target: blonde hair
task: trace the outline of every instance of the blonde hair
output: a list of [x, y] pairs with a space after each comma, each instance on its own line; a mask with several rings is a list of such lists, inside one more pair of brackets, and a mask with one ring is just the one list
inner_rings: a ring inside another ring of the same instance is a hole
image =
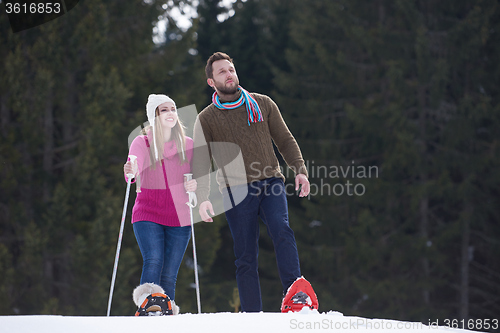
[[[188, 162], [186, 154], [186, 144], [185, 127], [180, 118], [177, 116], [177, 121], [175, 125], [172, 129], [171, 135], [171, 139], [173, 139], [176, 145], [178, 157], [181, 165]], [[155, 123], [155, 137], [156, 147], [158, 147], [158, 159], [154, 162], [158, 162], [164, 159], [163, 153], [164, 151], [164, 142], [163, 129], [160, 121], [156, 120]], [[152, 126], [148, 126], [143, 129], [143, 134], [148, 136], [149, 139], [151, 139], [153, 135]], [[153, 142], [154, 141], [150, 140], [150, 155], [152, 160], [156, 159], [155, 158], [151, 148], [153, 147]], [[158, 106], [155, 111], [156, 118], [159, 114]]]

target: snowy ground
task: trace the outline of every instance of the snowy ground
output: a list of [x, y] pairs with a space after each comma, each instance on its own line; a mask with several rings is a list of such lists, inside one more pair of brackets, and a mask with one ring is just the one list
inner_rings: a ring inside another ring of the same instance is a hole
[[438, 326], [432, 323], [417, 323], [380, 319], [372, 319], [344, 316], [340, 313], [331, 311], [327, 313], [310, 312], [304, 313], [237, 313], [185, 314], [174, 316], [150, 317], [77, 317], [55, 316], [0, 316], [0, 333], [23, 333], [27, 332], [46, 333], [116, 333], [125, 333], [129, 332], [138, 333], [150, 331], [182, 333], [187, 332], [199, 333], [203, 332], [230, 333], [264, 333], [301, 332], [354, 332], [358, 333], [367, 332], [409, 332], [413, 333], [434, 332], [471, 332], [466, 330], [448, 328], [442, 323]]

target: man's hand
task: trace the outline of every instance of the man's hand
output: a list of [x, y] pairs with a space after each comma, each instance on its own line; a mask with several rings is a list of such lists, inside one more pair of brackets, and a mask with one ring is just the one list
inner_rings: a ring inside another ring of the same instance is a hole
[[205, 201], [201, 203], [199, 207], [199, 213], [201, 217], [204, 222], [213, 222], [213, 220], [212, 218], [207, 211], [209, 211], [212, 216], [216, 215], [215, 214], [213, 210], [213, 207], [210, 201]]
[[300, 184], [301, 186], [301, 190], [299, 194], [299, 197], [304, 197], [309, 195], [310, 191], [310, 184], [307, 177], [303, 174], [297, 174], [295, 178], [295, 190], [298, 191], [299, 189]]

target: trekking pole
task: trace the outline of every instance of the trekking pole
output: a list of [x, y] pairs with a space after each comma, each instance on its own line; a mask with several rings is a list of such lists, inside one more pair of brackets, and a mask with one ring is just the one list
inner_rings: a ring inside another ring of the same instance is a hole
[[[123, 236], [124, 224], [126, 215], [130, 189], [131, 185], [131, 181], [134, 176], [133, 174], [127, 174], [127, 185], [123, 211], [122, 214], [121, 223], [116, 253], [111, 284], [109, 297], [108, 302], [107, 315], [109, 318], [111, 307], [112, 299], [114, 288], [116, 276], [121, 245]], [[137, 157], [133, 155], [129, 155], [129, 159], [133, 165]]]
[[[195, 239], [194, 226], [193, 217], [193, 213], [192, 209], [197, 205], [197, 200], [195, 192], [187, 192], [189, 196], [189, 200], [186, 204], [189, 206], [190, 210], [191, 231], [192, 235], [193, 253], [194, 266], [195, 278], [195, 282], [197, 301], [198, 313], [201, 313], [201, 307], [200, 296], [199, 285], [198, 270], [196, 250]], [[186, 182], [192, 180], [192, 174], [188, 173], [184, 175]]]

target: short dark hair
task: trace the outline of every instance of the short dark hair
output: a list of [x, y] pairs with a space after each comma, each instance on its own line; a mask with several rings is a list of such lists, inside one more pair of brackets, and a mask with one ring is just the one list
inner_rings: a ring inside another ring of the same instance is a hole
[[205, 71], [207, 78], [213, 78], [213, 68], [212, 66], [213, 62], [220, 60], [227, 60], [232, 63], [233, 63], [233, 59], [228, 55], [226, 53], [220, 52], [215, 52], [215, 53], [211, 55], [207, 61], [207, 65], [206, 66]]

